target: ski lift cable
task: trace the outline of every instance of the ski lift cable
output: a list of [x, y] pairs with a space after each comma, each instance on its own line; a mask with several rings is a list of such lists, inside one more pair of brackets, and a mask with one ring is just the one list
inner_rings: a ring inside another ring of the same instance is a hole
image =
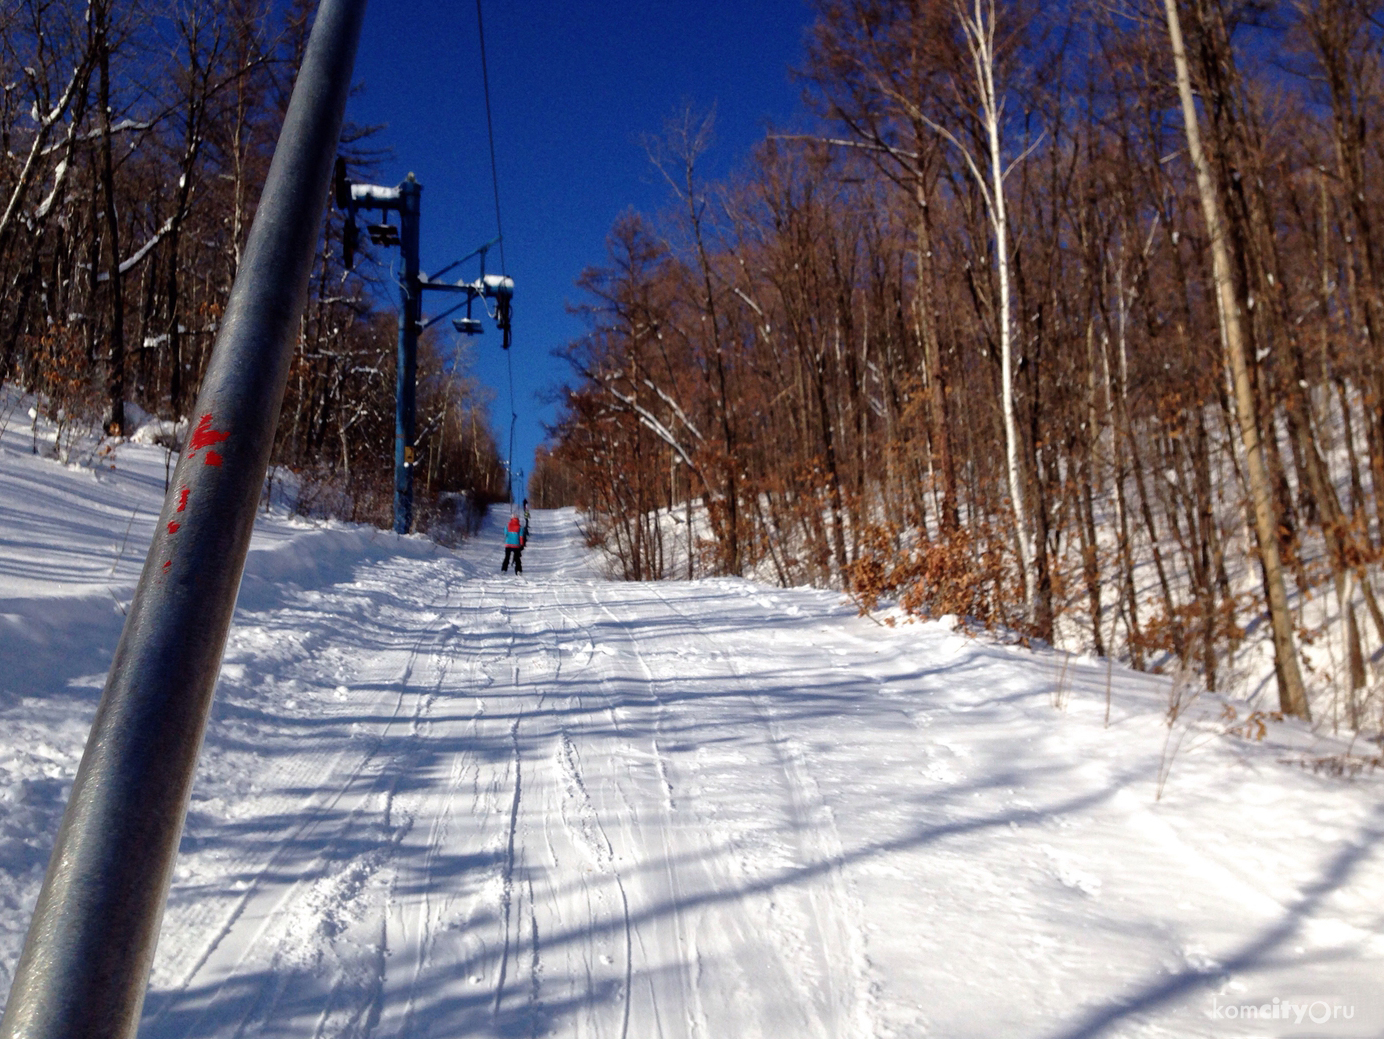
[[[482, 7], [482, 0], [476, 0], [476, 7], [489, 147], [498, 242], [500, 254], [502, 274], [507, 275], [503, 237], [492, 114], [488, 76], [488, 65], [485, 46]], [[514, 402], [512, 350], [506, 350], [509, 397], [511, 417], [507, 458], [507, 477], [509, 482], [511, 501], [514, 497], [513, 449], [515, 428], [518, 418]]]
[[514, 475], [512, 465], [515, 427], [518, 417], [514, 407], [513, 370], [512, 362], [513, 350], [506, 351], [509, 382], [509, 392], [511, 412], [511, 420], [509, 432], [509, 441], [507, 467], [507, 471], [510, 487], [511, 502], [514, 500]]
[[501, 273], [507, 275], [502, 230], [493, 126], [484, 35], [481, 0], [477, 0], [476, 5], [485, 105], [486, 110], [492, 180], [501, 264]]

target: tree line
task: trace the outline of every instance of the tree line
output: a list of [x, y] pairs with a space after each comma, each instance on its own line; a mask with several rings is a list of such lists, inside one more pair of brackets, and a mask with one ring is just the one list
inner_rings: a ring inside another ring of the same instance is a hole
[[656, 218], [628, 212], [610, 231], [607, 260], [581, 277], [588, 332], [563, 351], [576, 374], [537, 480], [578, 502], [626, 578], [752, 573], [848, 589], [867, 609], [889, 596], [913, 613], [954, 614], [1149, 667], [1196, 671], [1211, 689], [1235, 682], [1242, 655], [1271, 644], [1281, 711], [1308, 718], [1315, 702], [1338, 726], [1378, 729], [1384, 705], [1378, 667], [1384, 627], [1378, 596], [1384, 517], [1384, 136], [1381, 131], [1384, 6], [1374, 0], [1076, 0], [1058, 5], [1012, 0], [818, 0], [800, 75], [811, 112], [808, 132], [770, 133], [735, 176], [710, 184], [699, 175], [712, 121], [687, 112], [649, 149], [677, 204]]
[[[185, 418], [200, 385], [306, 43], [314, 4], [306, 0], [277, 5], [266, 0], [184, 0], [164, 8], [122, 0], [17, 0], [0, 9], [0, 274], [0, 377], [37, 396], [38, 410], [62, 424], [100, 423], [111, 437], [132, 433], [126, 403], [167, 419]], [[386, 525], [391, 510], [396, 317], [378, 304], [372, 263], [350, 272], [341, 265], [341, 217], [331, 212], [324, 232], [274, 449], [273, 464], [296, 472], [300, 506]], [[438, 493], [464, 492], [480, 500], [503, 497], [506, 483], [480, 391], [459, 354], [425, 335], [419, 360], [418, 484], [425, 521]], [[380, 153], [370, 145], [374, 128], [350, 126], [341, 145], [353, 169], [367, 174]]]

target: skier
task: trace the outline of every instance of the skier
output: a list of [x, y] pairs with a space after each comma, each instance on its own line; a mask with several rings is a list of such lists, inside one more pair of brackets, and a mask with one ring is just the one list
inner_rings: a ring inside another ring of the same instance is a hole
[[512, 510], [512, 514], [508, 523], [505, 541], [505, 552], [501, 570], [506, 573], [512, 556], [516, 575], [522, 573], [522, 562], [521, 558], [524, 542], [520, 521], [517, 510]]
[[529, 536], [530, 524], [530, 511], [528, 505], [528, 500], [524, 498], [523, 504], [522, 544], [525, 546]]

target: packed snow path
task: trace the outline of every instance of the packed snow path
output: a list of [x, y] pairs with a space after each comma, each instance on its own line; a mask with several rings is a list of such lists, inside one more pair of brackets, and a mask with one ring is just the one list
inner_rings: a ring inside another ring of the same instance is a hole
[[[1378, 980], [1384, 973], [1384, 816], [1376, 777], [1349, 783], [1282, 762], [1334, 748], [1287, 724], [1260, 743], [1192, 731], [1159, 803], [1154, 801], [1168, 680], [1113, 670], [1111, 725], [1105, 727], [1106, 666], [964, 637], [943, 623], [878, 627], [830, 592], [773, 590], [741, 580], [629, 584], [602, 580], [570, 512], [536, 513], [523, 578], [499, 573], [499, 520], [456, 553], [381, 532], [269, 517], [256, 533], [199, 771], [142, 1027], [144, 1039], [251, 1036], [978, 1037], [1381, 1035]], [[7, 986], [137, 565], [118, 552], [126, 527], [145, 545], [162, 489], [162, 458], [127, 444], [115, 472], [76, 471], [0, 447], [0, 965]], [[1352, 1006], [1354, 1019], [1311, 1032], [1225, 1019], [1222, 1008], [1309, 995]]]
[[[212, 740], [207, 755], [245, 753], [257, 760], [227, 770], [245, 789], [199, 793], [238, 818], [202, 836], [190, 826], [188, 873], [171, 901], [144, 1032], [148, 1036], [221, 1035], [825, 1035], [873, 1034], [870, 982], [859, 904], [842, 873], [842, 847], [796, 740], [781, 732], [780, 716], [827, 716], [840, 704], [806, 697], [789, 712], [772, 702], [792, 689], [791, 669], [767, 675], [723, 640], [746, 623], [742, 595], [713, 586], [618, 585], [596, 579], [570, 513], [538, 515], [523, 578], [495, 573], [497, 526], [456, 558], [382, 559], [327, 595], [303, 592], [292, 607], [237, 627], [223, 677], [225, 746]], [[283, 716], [268, 729], [235, 691], [271, 682], [282, 693]], [[216, 862], [214, 876], [193, 877], [198, 859]]]

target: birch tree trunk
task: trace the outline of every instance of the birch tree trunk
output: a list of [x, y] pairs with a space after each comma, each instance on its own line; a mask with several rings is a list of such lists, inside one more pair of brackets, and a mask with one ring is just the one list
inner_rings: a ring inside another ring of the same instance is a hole
[[1024, 496], [1013, 388], [1014, 382], [1013, 336], [1008, 222], [1004, 186], [1005, 172], [1002, 155], [1000, 129], [1004, 104], [997, 94], [995, 80], [995, 33], [996, 13], [994, 0], [975, 0], [969, 14], [958, 4], [958, 14], [962, 23], [971, 57], [986, 140], [989, 185], [988, 189], [989, 215], [995, 242], [995, 259], [999, 290], [997, 321], [1001, 353], [1002, 405], [1006, 447], [1008, 486], [1015, 525], [1015, 538], [1024, 590], [1027, 617], [1032, 622], [1035, 612], [1036, 594], [1032, 544]]
[[1244, 345], [1244, 335], [1221, 211], [1209, 163], [1203, 150], [1176, 0], [1164, 0], [1189, 153], [1194, 167], [1211, 250], [1219, 322], [1230, 367], [1237, 423], [1245, 455], [1254, 533], [1261, 562], [1273, 636], [1280, 705], [1284, 713], [1310, 719], [1310, 710], [1300, 672], [1277, 539], [1278, 518], [1270, 486], [1257, 417], [1252, 382]]

